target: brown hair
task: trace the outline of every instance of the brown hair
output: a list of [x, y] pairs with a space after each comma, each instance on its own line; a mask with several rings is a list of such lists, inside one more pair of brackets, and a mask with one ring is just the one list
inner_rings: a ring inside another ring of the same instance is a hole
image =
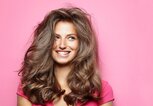
[[68, 21], [73, 23], [76, 28], [76, 31], [78, 35], [79, 41], [79, 48], [77, 56], [73, 59], [72, 64], [72, 69], [68, 76], [67, 81], [68, 85], [71, 90], [70, 94], [65, 95], [64, 98], [65, 102], [69, 105], [73, 105], [77, 102], [84, 104], [89, 100], [98, 101], [100, 97], [101, 89], [101, 81], [99, 76], [97, 72], [98, 68], [98, 54], [96, 40], [94, 31], [91, 24], [90, 15], [86, 12], [81, 9], [74, 7], [70, 7], [72, 8], [62, 8], [54, 10], [51, 11], [37, 27], [34, 32], [34, 39], [31, 45], [27, 51], [25, 55], [22, 67], [19, 73], [22, 73], [22, 77], [21, 81], [23, 86], [23, 90], [25, 94], [29, 99], [32, 103], [37, 104], [42, 104], [42, 105], [49, 101], [53, 101], [56, 98], [60, 97], [64, 92], [60, 87], [55, 77], [54, 72], [54, 61], [52, 58], [51, 51], [54, 41], [54, 29], [58, 21]]

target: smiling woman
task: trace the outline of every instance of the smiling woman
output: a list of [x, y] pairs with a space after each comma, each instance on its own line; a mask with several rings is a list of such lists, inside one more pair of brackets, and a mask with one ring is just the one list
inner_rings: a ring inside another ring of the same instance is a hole
[[112, 90], [109, 84], [105, 81], [101, 80], [99, 75], [98, 58], [98, 52], [96, 43], [95, 34], [92, 27], [90, 17], [86, 12], [76, 7], [70, 8], [61, 8], [56, 10], [52, 10], [37, 27], [34, 33], [34, 39], [31, 45], [27, 51], [25, 55], [22, 68], [20, 70], [19, 74], [21, 74], [21, 82], [19, 85], [17, 93], [18, 95], [18, 106], [81, 106], [112, 106], [112, 101], [114, 100]]

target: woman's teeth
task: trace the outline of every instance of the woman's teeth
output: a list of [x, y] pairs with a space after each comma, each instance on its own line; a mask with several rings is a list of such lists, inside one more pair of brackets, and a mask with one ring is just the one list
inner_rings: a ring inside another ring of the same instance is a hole
[[71, 52], [67, 51], [59, 51], [61, 52], [56, 52], [61, 56], [69, 56], [67, 55]]

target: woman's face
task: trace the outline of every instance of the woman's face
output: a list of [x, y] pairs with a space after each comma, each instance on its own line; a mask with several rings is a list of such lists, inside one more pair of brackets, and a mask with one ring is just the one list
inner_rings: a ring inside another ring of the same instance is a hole
[[73, 23], [65, 21], [61, 21], [57, 23], [55, 27], [55, 40], [53, 46], [52, 52], [52, 56], [55, 62], [59, 64], [68, 64], [73, 60], [77, 53], [79, 45], [79, 42], [76, 30], [75, 29], [75, 25], [74, 27]]

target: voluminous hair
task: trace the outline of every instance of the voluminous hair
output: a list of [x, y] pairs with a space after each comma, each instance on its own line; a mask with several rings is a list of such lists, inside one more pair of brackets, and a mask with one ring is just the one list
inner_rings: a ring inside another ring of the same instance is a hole
[[78, 52], [76, 56], [71, 63], [72, 65], [72, 69], [69, 74], [67, 78], [67, 82], [69, 87], [71, 90], [70, 94], [65, 94], [64, 99], [67, 105], [75, 105], [79, 101], [82, 105], [89, 101], [97, 101], [97, 103], [100, 98], [101, 90], [101, 82], [98, 71], [98, 54], [95, 33], [92, 27], [90, 15], [82, 9], [74, 7], [69, 8], [62, 8], [54, 10], [48, 13], [40, 24], [39, 23], [34, 32], [34, 36], [33, 41], [31, 45], [28, 49], [25, 55], [22, 67], [20, 70], [19, 75], [21, 72], [21, 80], [23, 91], [32, 103], [44, 105], [47, 102], [52, 101], [64, 94], [65, 90], [61, 88], [54, 74], [54, 62], [51, 51], [54, 41], [55, 36], [54, 31], [56, 24], [61, 21], [65, 21], [72, 22], [75, 26], [79, 41], [79, 47]]

